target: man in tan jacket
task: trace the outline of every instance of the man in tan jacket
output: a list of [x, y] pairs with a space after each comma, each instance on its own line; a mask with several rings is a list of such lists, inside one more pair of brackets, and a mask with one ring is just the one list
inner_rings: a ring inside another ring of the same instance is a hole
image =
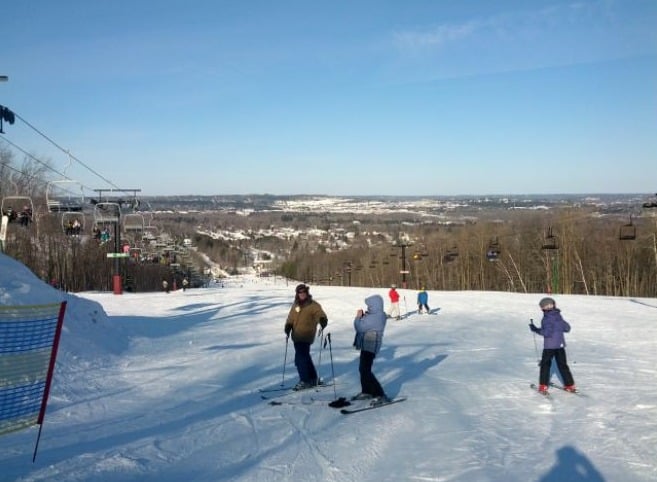
[[318, 323], [324, 329], [327, 325], [328, 319], [320, 304], [313, 300], [307, 285], [299, 284], [295, 290], [295, 298], [294, 303], [288, 315], [285, 325], [285, 332], [288, 337], [292, 335], [295, 351], [295, 363], [300, 379], [299, 383], [295, 386], [295, 390], [307, 389], [316, 386], [319, 382], [317, 373], [310, 354], [310, 347], [315, 340]]

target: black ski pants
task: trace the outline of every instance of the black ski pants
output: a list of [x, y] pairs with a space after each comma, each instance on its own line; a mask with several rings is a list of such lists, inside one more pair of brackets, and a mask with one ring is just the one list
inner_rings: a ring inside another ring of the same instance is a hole
[[549, 384], [552, 359], [556, 358], [556, 363], [562, 379], [565, 386], [574, 385], [573, 377], [567, 363], [566, 353], [564, 348], [559, 348], [557, 349], [543, 349], [541, 362], [540, 363], [540, 374], [539, 383], [542, 385], [547, 385]]
[[361, 384], [361, 389], [362, 393], [371, 395], [374, 397], [384, 396], [385, 394], [380, 384], [372, 372], [372, 367], [374, 359], [376, 355], [370, 351], [361, 350], [360, 355], [359, 369]]

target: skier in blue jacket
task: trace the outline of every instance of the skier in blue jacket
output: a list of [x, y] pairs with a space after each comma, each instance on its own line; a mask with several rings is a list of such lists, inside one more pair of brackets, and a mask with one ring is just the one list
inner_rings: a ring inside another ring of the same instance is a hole
[[358, 309], [354, 323], [356, 334], [354, 345], [360, 352], [359, 370], [361, 385], [361, 393], [351, 399], [355, 400], [372, 399], [372, 406], [390, 401], [372, 371], [373, 362], [381, 347], [382, 341], [387, 319], [387, 315], [384, 310], [384, 301], [380, 295], [372, 295], [365, 299], [367, 309], [364, 313], [363, 309]]
[[424, 308], [427, 314], [431, 311], [428, 305], [428, 294], [425, 288], [423, 287], [422, 287], [417, 296], [418, 313], [422, 315], [422, 309]]
[[547, 393], [550, 377], [550, 373], [552, 358], [556, 359], [557, 366], [562, 378], [565, 390], [575, 392], [576, 390], [574, 380], [568, 365], [565, 350], [566, 344], [564, 334], [570, 331], [571, 327], [567, 321], [563, 319], [554, 299], [547, 297], [540, 300], [539, 305], [543, 313], [543, 317], [541, 321], [541, 328], [534, 326], [533, 321], [529, 324], [530, 330], [544, 338], [544, 347], [540, 364], [539, 392], [543, 393]]

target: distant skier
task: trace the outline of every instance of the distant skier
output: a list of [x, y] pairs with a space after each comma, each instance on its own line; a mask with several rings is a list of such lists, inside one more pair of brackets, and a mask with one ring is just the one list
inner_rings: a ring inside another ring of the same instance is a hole
[[540, 300], [539, 305], [543, 313], [543, 317], [541, 321], [541, 328], [534, 326], [533, 321], [529, 324], [530, 330], [544, 338], [544, 347], [540, 364], [539, 388], [539, 392], [546, 394], [547, 392], [550, 380], [550, 372], [552, 359], [556, 358], [557, 366], [562, 378], [565, 390], [573, 392], [576, 391], [575, 383], [567, 362], [565, 347], [566, 345], [564, 334], [570, 331], [571, 327], [567, 321], [563, 319], [554, 299], [547, 297]]
[[396, 289], [396, 285], [392, 284], [390, 289], [388, 293], [391, 303], [390, 317], [399, 320], [401, 319], [400, 312], [399, 302], [400, 296]]
[[422, 309], [424, 308], [427, 314], [431, 311], [428, 305], [428, 294], [425, 288], [423, 287], [422, 287], [417, 296], [418, 313], [422, 315]]
[[313, 300], [309, 292], [309, 286], [300, 283], [295, 290], [295, 299], [286, 321], [284, 329], [287, 336], [291, 334], [295, 350], [295, 364], [300, 380], [295, 387], [295, 391], [315, 387], [320, 382], [310, 354], [310, 348], [316, 337], [317, 325], [321, 326], [322, 330], [326, 328], [328, 321], [327, 317], [320, 304]]
[[169, 284], [167, 280], [163, 280], [162, 283], [163, 290], [167, 293], [171, 292], [170, 291], [169, 286]]
[[182, 281], [182, 286], [183, 292], [185, 292], [189, 285], [189, 282], [187, 278], [185, 276]]
[[358, 310], [353, 324], [356, 331], [356, 335], [353, 346], [360, 351], [359, 371], [361, 384], [361, 393], [353, 397], [352, 400], [359, 400], [372, 399], [371, 404], [375, 405], [391, 401], [385, 394], [379, 382], [372, 372], [373, 362], [381, 347], [387, 318], [384, 309], [383, 298], [379, 295], [372, 295], [365, 299], [367, 311]]

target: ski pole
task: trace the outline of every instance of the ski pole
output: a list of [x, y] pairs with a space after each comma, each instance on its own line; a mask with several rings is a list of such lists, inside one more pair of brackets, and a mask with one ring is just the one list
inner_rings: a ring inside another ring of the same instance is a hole
[[[536, 339], [536, 333], [532, 331], [534, 343], [536, 357], [537, 359], [537, 365], [540, 366], [540, 360], [538, 355], [538, 351]], [[530, 319], [531, 324], [533, 324], [533, 319]]]
[[405, 312], [405, 318], [409, 317], [408, 316], [408, 310], [407, 305], [406, 298], [404, 295], [404, 300]]
[[323, 328], [321, 329], [320, 330], [320, 338], [319, 351], [317, 371], [317, 380], [316, 382], [318, 386], [319, 384], [321, 379], [319, 373], [320, 373], [322, 356], [322, 350], [324, 342]]
[[331, 370], [332, 382], [334, 390], [334, 395], [337, 400], [337, 394], [335, 382], [334, 366], [333, 362], [332, 351], [332, 347], [330, 333], [328, 333], [325, 340], [325, 345], [328, 341], [329, 350], [331, 365]]
[[340, 408], [345, 407], [351, 405], [351, 402], [348, 401], [343, 397], [338, 398], [337, 395], [335, 377], [334, 366], [332, 354], [332, 345], [331, 340], [330, 333], [328, 333], [325, 339], [324, 346], [328, 342], [329, 349], [331, 368], [332, 383], [334, 390], [334, 395], [335, 399], [328, 405], [333, 408]]
[[284, 386], [284, 380], [285, 374], [286, 364], [288, 349], [289, 339], [289, 335], [286, 336], [285, 352], [284, 359], [283, 370], [281, 386]]

